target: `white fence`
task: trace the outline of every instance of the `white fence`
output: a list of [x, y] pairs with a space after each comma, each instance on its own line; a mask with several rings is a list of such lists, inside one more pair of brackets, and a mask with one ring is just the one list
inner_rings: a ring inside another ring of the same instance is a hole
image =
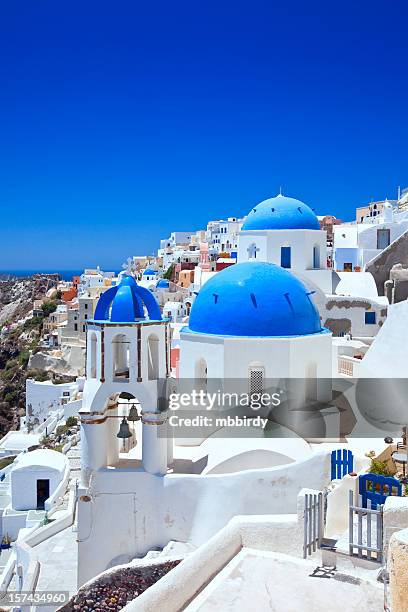
[[322, 491], [318, 493], [306, 493], [305, 496], [304, 519], [304, 531], [303, 554], [303, 559], [317, 550], [316, 549], [321, 547], [321, 545], [323, 534], [323, 496]]
[[[376, 510], [372, 509], [370, 500], [367, 500], [367, 508], [362, 507], [361, 496], [357, 496], [356, 505], [354, 505], [354, 496], [351, 490], [349, 496], [349, 552], [350, 556], [356, 556], [381, 563], [383, 559], [383, 506], [379, 506]], [[357, 514], [357, 534], [355, 531], [354, 518]]]

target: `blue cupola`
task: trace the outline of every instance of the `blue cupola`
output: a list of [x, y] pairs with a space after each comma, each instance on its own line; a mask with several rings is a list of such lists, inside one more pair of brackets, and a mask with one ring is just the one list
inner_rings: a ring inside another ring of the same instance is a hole
[[242, 230], [290, 230], [297, 229], [320, 230], [320, 224], [313, 210], [307, 205], [299, 200], [278, 194], [276, 197], [265, 200], [255, 206], [249, 213], [242, 227]]
[[200, 334], [207, 334], [225, 336], [256, 337], [285, 337], [302, 336], [326, 332], [321, 325], [319, 314], [312, 300], [311, 295], [299, 279], [286, 270], [272, 263], [250, 261], [231, 266], [214, 275], [201, 289], [192, 307], [188, 327], [184, 331]]
[[134, 323], [146, 319], [145, 308], [146, 308], [149, 320], [153, 320], [158, 321], [162, 319], [159, 305], [151, 291], [138, 285], [133, 277], [125, 275], [119, 284], [102, 293], [97, 304], [94, 316], [94, 321], [102, 321], [120, 323]]
[[156, 285], [157, 288], [160, 289], [168, 289], [169, 287], [169, 280], [162, 278], [160, 279], [159, 279]]

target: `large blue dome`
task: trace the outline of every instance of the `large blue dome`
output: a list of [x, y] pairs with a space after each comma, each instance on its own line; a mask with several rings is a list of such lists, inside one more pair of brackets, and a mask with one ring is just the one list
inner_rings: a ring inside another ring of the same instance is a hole
[[147, 289], [138, 285], [133, 277], [129, 276], [124, 276], [119, 285], [114, 286], [101, 294], [96, 307], [94, 317], [94, 321], [102, 321], [118, 323], [133, 323], [141, 320], [146, 319], [144, 307], [146, 308], [149, 320], [160, 320], [162, 319], [159, 305], [151, 292]]
[[192, 307], [187, 331], [198, 333], [228, 336], [273, 337], [300, 336], [318, 333], [324, 331], [321, 326], [319, 314], [312, 300], [311, 295], [299, 279], [289, 272], [275, 264], [262, 262], [246, 262], [231, 266], [218, 273], [207, 282], [200, 291]]
[[287, 197], [280, 194], [278, 196], [265, 200], [254, 207], [249, 213], [242, 227], [242, 230], [300, 229], [305, 229], [320, 230], [319, 222], [315, 214], [310, 207], [299, 200]]

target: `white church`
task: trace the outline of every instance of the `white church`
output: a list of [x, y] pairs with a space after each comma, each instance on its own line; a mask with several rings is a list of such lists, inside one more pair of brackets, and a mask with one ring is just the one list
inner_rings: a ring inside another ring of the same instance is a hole
[[[152, 293], [129, 276], [125, 276], [119, 285], [109, 289], [101, 297], [87, 332], [87, 371], [80, 417], [82, 429], [82, 473], [78, 505], [79, 585], [114, 564], [126, 562], [172, 540], [201, 544], [237, 514], [272, 514], [282, 508], [296, 505], [296, 494], [288, 501], [289, 490], [300, 488], [300, 481], [273, 497], [266, 492], [276, 475], [273, 468], [315, 458], [309, 443], [283, 420], [278, 437], [268, 437], [260, 426], [249, 436], [224, 440], [222, 430], [192, 439], [179, 439], [169, 426], [169, 412], [160, 402], [161, 384], [170, 378], [170, 327]], [[331, 388], [319, 381], [331, 378], [332, 334], [323, 327], [310, 290], [292, 272], [293, 268], [312, 277], [315, 283], [327, 284], [331, 273], [326, 267], [325, 237], [309, 208], [281, 195], [283, 209], [276, 209], [268, 203], [250, 213], [239, 238], [239, 263], [218, 273], [203, 286], [192, 308], [188, 324], [180, 333], [180, 378], [196, 381], [202, 387], [212, 379], [247, 381], [246, 390], [260, 392], [268, 379], [296, 378], [304, 382], [298, 390], [300, 404], [308, 399], [324, 402], [331, 399]], [[305, 468], [303, 486], [321, 486], [321, 471]], [[269, 216], [278, 229], [267, 229]], [[243, 485], [234, 488], [237, 477]]]
[[[235, 381], [250, 394], [266, 391], [270, 381], [297, 379], [294, 410], [289, 414], [279, 406], [272, 436], [266, 425], [247, 425], [248, 436], [236, 431], [232, 437], [221, 427], [213, 427], [185, 439], [171, 426], [174, 415], [164, 400], [164, 386], [177, 382], [170, 367], [171, 328], [152, 292], [129, 276], [100, 296], [93, 320], [88, 321], [86, 378], [80, 415], [82, 447], [81, 482], [78, 493], [78, 586], [112, 566], [126, 563], [174, 540], [199, 547], [237, 515], [297, 514], [297, 496], [302, 487], [321, 490], [330, 482], [329, 463], [330, 451], [316, 452], [316, 438], [338, 440], [338, 413], [320, 408], [331, 400], [332, 333], [324, 327], [318, 306], [332, 290], [332, 271], [327, 268], [326, 238], [313, 211], [300, 201], [280, 195], [256, 206], [248, 215], [240, 233], [238, 263], [211, 277], [202, 287], [192, 307], [188, 323], [180, 331], [179, 381], [192, 381], [201, 389], [208, 389], [212, 380]], [[318, 434], [297, 428], [298, 421], [309, 417], [318, 422]], [[302, 407], [312, 402], [306, 417]]]

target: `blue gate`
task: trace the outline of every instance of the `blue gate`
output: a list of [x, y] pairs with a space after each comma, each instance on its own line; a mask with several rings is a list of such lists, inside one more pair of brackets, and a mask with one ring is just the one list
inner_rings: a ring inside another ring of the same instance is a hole
[[331, 459], [331, 480], [344, 478], [343, 477], [347, 474], [353, 471], [353, 454], [351, 450], [343, 449], [332, 450]]
[[377, 505], [381, 505], [385, 503], [386, 498], [391, 495], [398, 496], [402, 496], [402, 485], [398, 480], [392, 477], [388, 477], [372, 473], [370, 473], [359, 476], [359, 493], [362, 497], [362, 504], [364, 508], [367, 508], [367, 500], [371, 500], [371, 509], [377, 509]]

